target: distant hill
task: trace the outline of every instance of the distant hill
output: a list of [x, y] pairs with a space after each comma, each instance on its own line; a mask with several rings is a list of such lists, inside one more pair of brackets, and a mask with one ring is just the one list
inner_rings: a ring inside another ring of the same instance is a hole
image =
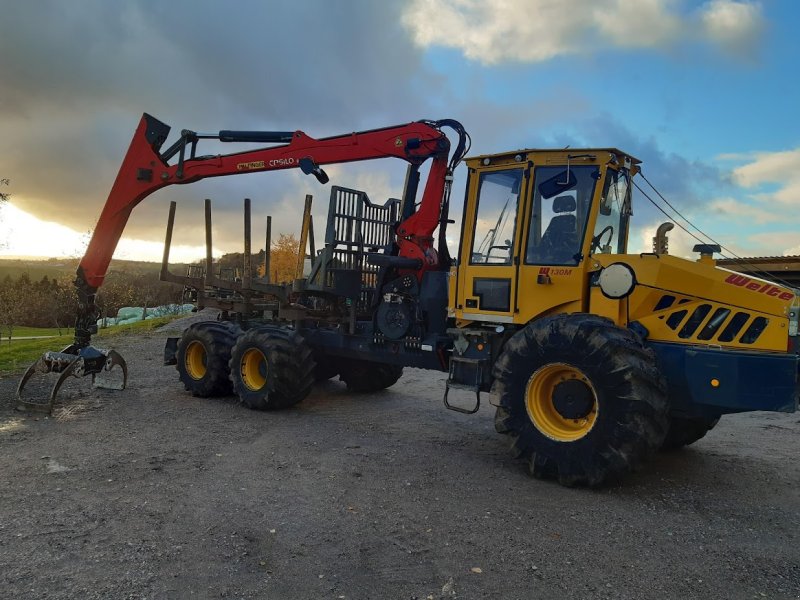
[[[25, 272], [33, 282], [40, 280], [45, 276], [49, 278], [60, 278], [64, 276], [74, 276], [80, 260], [71, 258], [38, 260], [34, 259], [6, 259], [0, 258], [0, 282], [9, 274], [12, 279], [16, 279]], [[116, 271], [125, 271], [157, 274], [160, 270], [161, 262], [150, 262], [113, 259], [109, 267], [109, 272]], [[170, 264], [170, 270], [174, 273], [179, 274], [185, 273], [186, 265], [176, 264]]]

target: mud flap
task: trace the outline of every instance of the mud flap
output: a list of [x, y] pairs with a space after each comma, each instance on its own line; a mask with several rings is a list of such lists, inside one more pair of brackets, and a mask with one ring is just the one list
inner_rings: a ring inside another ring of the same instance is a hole
[[168, 337], [165, 344], [164, 353], [164, 366], [177, 365], [177, 356], [176, 358], [178, 342], [180, 338], [176, 337]]

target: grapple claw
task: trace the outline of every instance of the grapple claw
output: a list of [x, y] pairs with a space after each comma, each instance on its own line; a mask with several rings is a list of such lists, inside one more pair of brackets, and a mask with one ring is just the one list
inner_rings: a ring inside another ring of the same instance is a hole
[[[40, 412], [52, 414], [58, 392], [65, 382], [70, 376], [79, 377], [90, 374], [95, 387], [120, 390], [126, 388], [128, 371], [126, 361], [116, 350], [99, 350], [92, 347], [81, 348], [77, 353], [70, 352], [71, 348], [63, 352], [47, 352], [28, 368], [19, 382], [16, 393], [17, 410]], [[23, 397], [23, 391], [35, 374], [59, 373], [59, 377], [48, 393], [44, 394], [41, 385], [36, 398]], [[111, 370], [118, 365], [122, 372], [122, 381], [95, 376]]]
[[[40, 412], [51, 414], [53, 409], [58, 391], [69, 376], [80, 376], [79, 371], [83, 365], [83, 357], [75, 356], [67, 362], [62, 358], [55, 363], [50, 355], [55, 353], [46, 353], [29, 367], [21, 379], [16, 392], [17, 410]], [[45, 399], [29, 399], [23, 397], [23, 390], [36, 373], [45, 374], [57, 371], [60, 375]]]
[[93, 385], [98, 388], [119, 390], [126, 389], [128, 372], [126, 360], [115, 350], [104, 351], [106, 358], [103, 370], [107, 372], [111, 371], [114, 366], [119, 366], [122, 372], [122, 382], [112, 380], [104, 378], [101, 373], [93, 373]]

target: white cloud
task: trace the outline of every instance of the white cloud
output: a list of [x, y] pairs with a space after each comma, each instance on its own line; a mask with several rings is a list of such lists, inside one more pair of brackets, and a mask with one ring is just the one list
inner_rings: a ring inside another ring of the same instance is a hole
[[696, 12], [681, 12], [682, 2], [675, 0], [639, 0], [634, 4], [624, 0], [572, 0], [566, 4], [560, 0], [413, 0], [405, 8], [402, 18], [403, 24], [409, 29], [416, 44], [423, 47], [438, 45], [460, 49], [467, 58], [488, 65], [511, 61], [540, 62], [564, 55], [586, 54], [609, 47], [646, 49], [677, 46], [687, 41], [707, 41], [740, 57], [751, 54], [764, 28], [760, 4], [733, 0], [712, 0]]
[[727, 205], [735, 215], [747, 217], [757, 224], [776, 222], [800, 222], [800, 148], [776, 152], [755, 152], [747, 155], [749, 162], [733, 169], [730, 176], [733, 182], [749, 191], [747, 198], [750, 204], [743, 202]]
[[751, 154], [751, 162], [733, 169], [732, 180], [739, 185], [748, 188], [761, 188], [765, 186], [774, 188], [766, 191], [757, 191], [752, 197], [764, 203], [787, 205], [793, 205], [800, 204], [800, 148], [792, 150], [773, 152], [759, 152]]
[[747, 236], [743, 243], [753, 250], [750, 253], [751, 256], [800, 255], [800, 232], [794, 231], [779, 232], [759, 233]]
[[[176, 0], [167, 6], [145, 0], [131, 0], [117, 7], [101, 0], [89, 0], [69, 6], [56, 0], [20, 4], [4, 14], [0, 39], [0, 129], [4, 148], [0, 158], [0, 176], [12, 178], [15, 206], [41, 219], [57, 222], [77, 232], [93, 227], [142, 112], [147, 111], [174, 127], [167, 145], [173, 142], [183, 127], [203, 131], [223, 129], [287, 130], [302, 129], [315, 138], [430, 117], [451, 116], [431, 110], [430, 99], [436, 97], [440, 84], [427, 82], [425, 95], [415, 90], [422, 55], [399, 22], [400, 4], [379, 2], [335, 3], [320, 1], [309, 3], [242, 1], [229, 5], [211, 0]], [[168, 199], [179, 203], [173, 247], [203, 242], [203, 198], [214, 199], [215, 244], [229, 251], [241, 250], [241, 199], [253, 198], [253, 218], [272, 213], [274, 234], [298, 230], [305, 188], [283, 173], [206, 180], [187, 186], [168, 187], [137, 206], [124, 233], [134, 239], [163, 240]], [[241, 145], [203, 143], [197, 148], [200, 154], [241, 151]], [[278, 202], [285, 193], [294, 200], [284, 211]], [[324, 206], [319, 185], [312, 179], [314, 197]], [[307, 43], [297, 44], [297, 32], [302, 30]], [[210, 36], [222, 41], [209, 44]]]
[[[547, 60], [559, 55], [577, 52], [581, 46], [581, 33], [588, 25], [588, 18], [582, 10], [564, 10], [564, 5], [557, 1], [545, 0], [534, 3], [524, 0], [415, 0], [407, 6], [402, 19], [404, 24], [411, 32], [416, 43], [421, 46], [441, 45], [461, 49], [467, 58], [491, 65], [506, 60], [517, 60], [535, 62]], [[576, 18], [565, 19], [567, 13]]]
[[[695, 258], [698, 256], [692, 252], [692, 248], [699, 242], [691, 236], [684, 230], [677, 226], [667, 233], [668, 245], [669, 254], [685, 258]], [[655, 237], [656, 231], [663, 221], [650, 224], [637, 229], [639, 234], [638, 237], [632, 237], [629, 246], [628, 253], [653, 252], [653, 238]]]
[[753, 53], [760, 37], [764, 30], [765, 24], [762, 16], [760, 3], [734, 0], [712, 0], [701, 10], [701, 20], [704, 32], [711, 40], [730, 53], [743, 57], [747, 57]]
[[708, 211], [723, 218], [730, 218], [760, 225], [779, 222], [786, 221], [786, 215], [767, 209], [762, 206], [758, 206], [746, 203], [730, 197], [714, 199], [708, 206]]
[[681, 20], [672, 10], [673, 1], [669, 0], [639, 0], [633, 5], [625, 0], [612, 0], [611, 6], [595, 2], [590, 2], [592, 18], [603, 38], [615, 46], [635, 48], [642, 48], [662, 46], [674, 41], [680, 36]]
[[[729, 256], [766, 256], [795, 255], [800, 253], [800, 234], [796, 225], [800, 222], [800, 212], [793, 210], [800, 202], [800, 148], [794, 150], [771, 152], [757, 152], [721, 155], [716, 158], [721, 161], [741, 163], [730, 170], [728, 182], [734, 184], [730, 195], [717, 197], [696, 205], [697, 214], [692, 217], [693, 221], [703, 221], [701, 228], [710, 232], [717, 241], [723, 245], [723, 253]], [[685, 233], [675, 229], [670, 234], [671, 253], [691, 257], [691, 247], [697, 242]], [[652, 223], [643, 231], [640, 244], [648, 245], [657, 225]]]

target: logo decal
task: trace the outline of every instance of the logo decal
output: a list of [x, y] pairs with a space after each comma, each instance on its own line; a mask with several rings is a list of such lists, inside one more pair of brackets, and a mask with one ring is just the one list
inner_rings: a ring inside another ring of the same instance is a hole
[[241, 171], [246, 170], [262, 169], [265, 168], [265, 161], [255, 161], [253, 162], [238, 163], [236, 166], [237, 170]]
[[551, 276], [556, 275], [571, 275], [574, 269], [568, 268], [562, 268], [544, 267], [539, 268], [539, 275], [547, 275]]
[[794, 294], [785, 291], [769, 283], [764, 283], [755, 281], [745, 276], [737, 274], [732, 274], [725, 279], [726, 283], [767, 295], [767, 296], [776, 297], [782, 300], [793, 300]]
[[274, 159], [269, 161], [269, 167], [283, 167], [294, 166], [298, 162], [295, 158], [291, 158]]

